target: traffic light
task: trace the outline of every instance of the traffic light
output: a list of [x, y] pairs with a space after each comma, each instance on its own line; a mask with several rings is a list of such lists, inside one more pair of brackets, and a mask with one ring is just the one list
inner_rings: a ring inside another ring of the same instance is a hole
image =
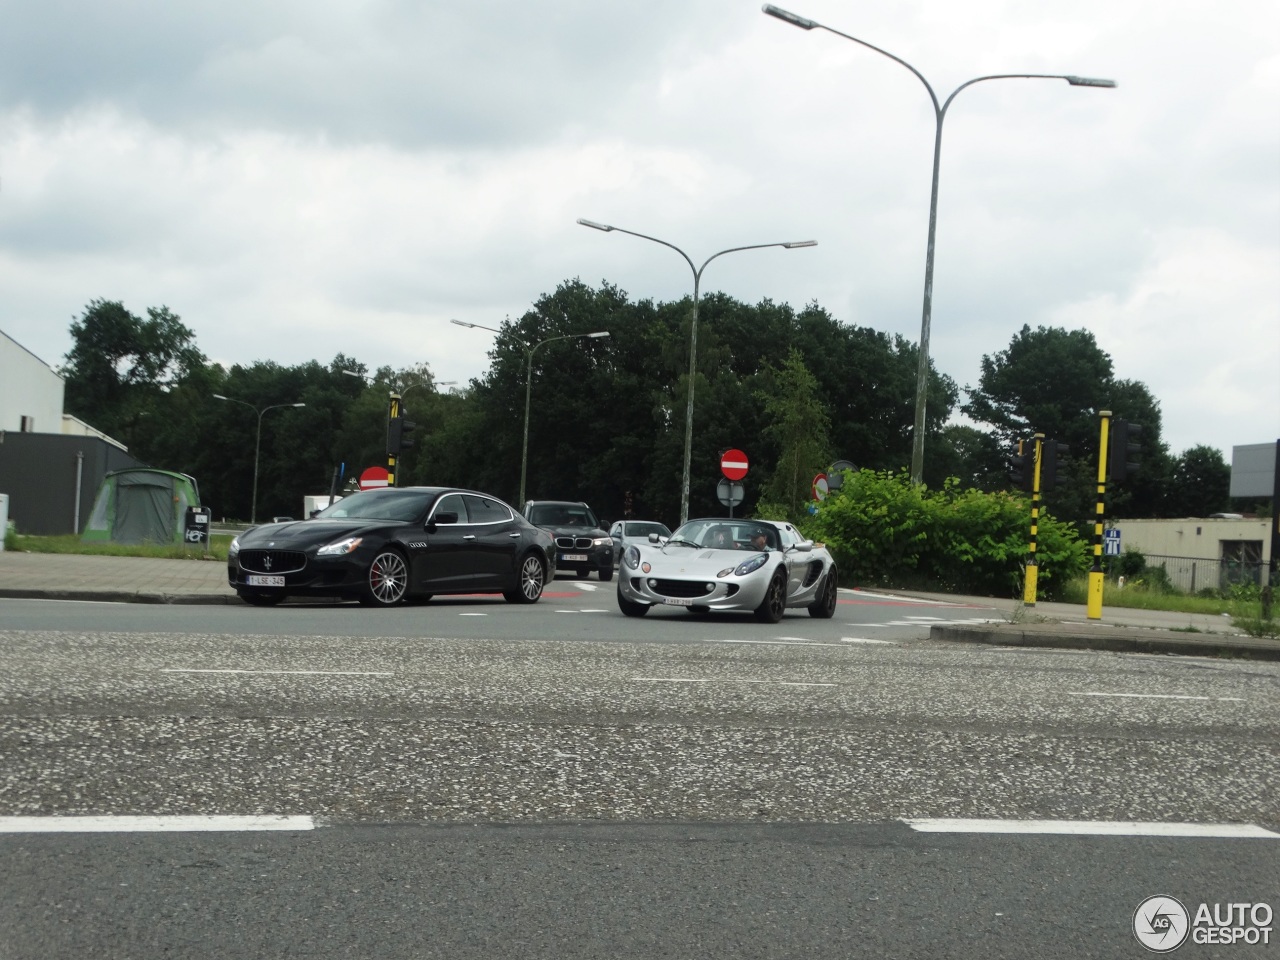
[[[1047, 439], [1041, 443], [1041, 467], [1040, 478], [1042, 491], [1049, 491], [1068, 484], [1069, 478], [1065, 472], [1065, 468], [1069, 453], [1069, 444]], [[1064, 471], [1062, 475], [1058, 473], [1060, 466]]]
[[402, 415], [388, 418], [387, 449], [388, 456], [399, 456], [402, 450], [413, 447], [415, 442], [412, 434], [417, 428], [417, 423], [405, 419]]
[[1121, 482], [1137, 473], [1142, 448], [1141, 441], [1142, 426], [1122, 419], [1112, 419], [1110, 423], [1109, 445], [1107, 463], [1107, 477], [1109, 482]]
[[1034, 487], [1034, 441], [1027, 441], [1019, 440], [1017, 444], [1017, 452], [1010, 457], [1008, 475], [1011, 482], [1019, 489], [1030, 492]]

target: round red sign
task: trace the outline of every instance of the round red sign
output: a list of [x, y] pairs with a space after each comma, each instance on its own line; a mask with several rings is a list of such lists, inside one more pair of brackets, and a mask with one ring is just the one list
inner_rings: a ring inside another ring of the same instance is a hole
[[731, 481], [741, 480], [748, 473], [748, 460], [746, 455], [743, 451], [736, 449], [730, 449], [722, 455], [720, 466], [724, 476]]
[[375, 466], [365, 469], [359, 476], [359, 485], [361, 490], [384, 488], [389, 485], [389, 473], [385, 467]]

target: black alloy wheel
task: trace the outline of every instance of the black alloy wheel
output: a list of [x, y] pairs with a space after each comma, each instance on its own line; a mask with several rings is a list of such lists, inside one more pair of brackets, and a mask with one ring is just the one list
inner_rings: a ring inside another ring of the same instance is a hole
[[753, 612], [757, 621], [764, 623], [776, 623], [781, 621], [785, 612], [786, 592], [786, 580], [781, 571], [773, 577], [759, 607]]
[[537, 602], [541, 597], [544, 587], [546, 576], [544, 563], [536, 554], [530, 553], [521, 561], [519, 589], [512, 591], [504, 591], [503, 595], [507, 602], [529, 604]]
[[360, 598], [362, 605], [389, 607], [401, 603], [405, 598], [408, 587], [408, 567], [404, 557], [395, 550], [387, 549], [377, 554], [369, 566]]
[[837, 603], [837, 570], [833, 563], [827, 572], [820, 591], [814, 602], [807, 607], [808, 611], [812, 617], [820, 619], [829, 619], [833, 617]]

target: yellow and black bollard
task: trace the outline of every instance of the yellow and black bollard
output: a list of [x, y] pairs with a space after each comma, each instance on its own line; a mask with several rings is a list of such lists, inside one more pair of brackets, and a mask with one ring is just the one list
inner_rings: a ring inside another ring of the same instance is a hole
[[395, 487], [398, 456], [400, 451], [402, 426], [401, 395], [395, 392], [391, 392], [389, 400], [387, 456], [388, 487]]
[[1100, 620], [1102, 615], [1104, 583], [1105, 579], [1101, 563], [1103, 547], [1103, 520], [1104, 516], [1107, 473], [1107, 463], [1111, 410], [1099, 411], [1101, 422], [1100, 431], [1100, 448], [1097, 478], [1097, 497], [1093, 547], [1093, 563], [1088, 575], [1087, 606], [1087, 619]]
[[1033, 444], [1031, 519], [1029, 550], [1029, 556], [1026, 566], [1024, 593], [1024, 605], [1031, 607], [1035, 607], [1038, 578], [1037, 547], [1039, 509], [1040, 505], [1042, 453], [1045, 435], [1041, 433], [1035, 433]]

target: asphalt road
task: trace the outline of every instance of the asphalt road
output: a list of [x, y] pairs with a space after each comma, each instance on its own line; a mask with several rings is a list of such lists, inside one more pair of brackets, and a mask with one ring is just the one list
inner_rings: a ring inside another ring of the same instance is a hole
[[[1247, 824], [1280, 833], [1280, 664], [1239, 661], [949, 645], [927, 641], [930, 618], [979, 619], [994, 611], [845, 593], [832, 622], [791, 614], [779, 625], [661, 610], [640, 621], [619, 616], [607, 585], [563, 581], [535, 608], [464, 599], [390, 611], [323, 605], [268, 609], [0, 600], [0, 829], [76, 815], [291, 816], [291, 830], [241, 833], [0, 833], [0, 956], [743, 957], [1144, 956], [1130, 926], [1143, 899], [1165, 893], [1189, 903], [1266, 902], [1280, 910], [1280, 848], [1277, 839], [1045, 835], [1031, 821]], [[1017, 821], [1028, 835], [917, 832], [926, 818]], [[1177, 956], [1276, 956], [1277, 947], [1186, 943]]]

